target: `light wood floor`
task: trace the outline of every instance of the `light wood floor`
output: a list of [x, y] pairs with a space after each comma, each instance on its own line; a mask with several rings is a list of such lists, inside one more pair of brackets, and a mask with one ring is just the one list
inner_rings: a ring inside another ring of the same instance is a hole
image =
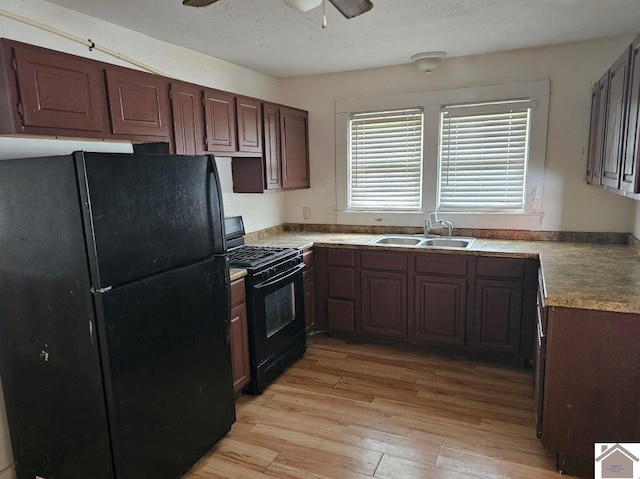
[[542, 448], [535, 436], [532, 377], [531, 372], [442, 357], [403, 352], [392, 348], [354, 344], [317, 335], [309, 341], [307, 354], [258, 397], [242, 396], [237, 403], [237, 421], [228, 435], [183, 478], [191, 479], [234, 478], [242, 479], [265, 478], [407, 479], [416, 478], [442, 479], [512, 478], [517, 479], [558, 478], [552, 456]]

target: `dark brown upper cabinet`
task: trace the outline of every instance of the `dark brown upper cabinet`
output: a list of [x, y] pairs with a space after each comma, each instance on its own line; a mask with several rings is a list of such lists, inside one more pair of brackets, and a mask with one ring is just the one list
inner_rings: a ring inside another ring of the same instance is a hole
[[204, 154], [204, 120], [202, 104], [202, 89], [195, 85], [179, 83], [171, 83], [171, 105], [173, 117], [173, 123], [175, 152], [179, 154], [192, 155]]
[[596, 84], [592, 93], [592, 100], [587, 167], [587, 182], [594, 185], [600, 185], [610, 191], [640, 200], [640, 181], [638, 169], [640, 121], [640, 34], [622, 54]]
[[265, 175], [264, 188], [267, 190], [275, 190], [282, 189], [282, 174], [280, 124], [280, 106], [275, 104], [267, 103], [263, 103], [263, 110], [264, 146], [264, 177]]
[[169, 90], [169, 80], [159, 76], [122, 68], [113, 67], [106, 69], [106, 80], [112, 131], [113, 135], [122, 135], [132, 138], [167, 138], [171, 137]]
[[281, 138], [282, 164], [282, 185], [284, 189], [301, 189], [310, 187], [309, 160], [308, 131], [308, 112], [283, 106], [280, 110]]
[[627, 94], [628, 74], [630, 47], [619, 58], [613, 65], [609, 71], [607, 108], [605, 128], [605, 138], [602, 167], [602, 184], [614, 188], [618, 188], [620, 183], [624, 132]]
[[238, 96], [236, 100], [237, 133], [238, 137], [238, 152], [257, 154], [257, 156], [262, 156], [263, 141], [262, 134], [262, 112], [260, 100]]
[[103, 137], [109, 134], [104, 80], [101, 64], [91, 60], [3, 39], [2, 44], [2, 74], [0, 78], [0, 102], [3, 106], [0, 111], [0, 134], [22, 134], [95, 137]]
[[235, 97], [233, 94], [221, 91], [208, 89], [204, 91], [204, 101], [206, 136], [206, 148], [208, 152], [218, 153], [237, 152], [236, 114]]
[[628, 117], [626, 125], [626, 131], [621, 182], [620, 188], [625, 191], [631, 193], [640, 193], [638, 161], [640, 153], [639, 144], [640, 122], [640, 36], [638, 36], [632, 45], [631, 50], [629, 66], [630, 74], [628, 108]]

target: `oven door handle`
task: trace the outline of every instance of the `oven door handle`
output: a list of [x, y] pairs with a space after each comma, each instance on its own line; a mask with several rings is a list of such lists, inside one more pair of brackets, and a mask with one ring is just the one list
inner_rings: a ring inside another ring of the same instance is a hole
[[306, 267], [306, 263], [301, 263], [292, 270], [275, 277], [269, 281], [260, 283], [254, 286], [254, 290], [258, 290], [269, 287], [280, 282], [296, 275]]

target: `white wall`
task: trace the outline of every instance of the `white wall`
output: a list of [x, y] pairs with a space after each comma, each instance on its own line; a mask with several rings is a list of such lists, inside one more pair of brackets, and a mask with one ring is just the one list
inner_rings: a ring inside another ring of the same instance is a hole
[[[327, 216], [327, 209], [336, 207], [335, 174], [335, 101], [354, 98], [547, 79], [551, 79], [551, 90], [546, 163], [542, 207], [544, 214], [539, 230], [628, 232], [634, 227], [635, 201], [588, 186], [584, 180], [592, 82], [599, 78], [633, 39], [629, 35], [554, 46], [448, 59], [428, 77], [422, 74], [411, 64], [400, 66], [287, 79], [282, 80], [285, 103], [292, 103], [310, 111], [310, 137], [311, 189], [287, 193], [285, 203], [287, 223], [332, 223], [336, 220]], [[311, 207], [311, 219], [305, 221], [301, 213], [304, 206]], [[459, 223], [455, 226], [473, 226]]]
[[[53, 27], [84, 39], [89, 37], [97, 44], [125, 55], [161, 71], [171, 77], [211, 87], [275, 102], [280, 102], [280, 80], [210, 57], [163, 42], [142, 34], [38, 0], [22, 0], [18, 2], [9, 2], [1, 7], [10, 12]], [[244, 215], [246, 231], [254, 231], [280, 224], [284, 221], [284, 194], [279, 193], [263, 195], [233, 194], [232, 189], [229, 158], [218, 158], [226, 215]], [[4, 17], [0, 16], [0, 36], [110, 63], [136, 68], [120, 60], [94, 50], [90, 52], [87, 47], [61, 37]], [[42, 155], [42, 141], [37, 143], [21, 142], [18, 157]], [[11, 148], [14, 152], [16, 143], [0, 137], [0, 155]], [[57, 153], [65, 150], [55, 143], [51, 148]], [[29, 151], [32, 145], [35, 152]]]

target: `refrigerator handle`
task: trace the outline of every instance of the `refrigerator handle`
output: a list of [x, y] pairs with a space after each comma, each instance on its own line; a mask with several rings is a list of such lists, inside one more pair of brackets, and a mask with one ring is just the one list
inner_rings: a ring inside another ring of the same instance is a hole
[[231, 314], [232, 305], [231, 290], [231, 283], [229, 275], [227, 274], [226, 284], [227, 296], [227, 312], [224, 323], [224, 334], [225, 342], [226, 346], [230, 347], [230, 336]]

